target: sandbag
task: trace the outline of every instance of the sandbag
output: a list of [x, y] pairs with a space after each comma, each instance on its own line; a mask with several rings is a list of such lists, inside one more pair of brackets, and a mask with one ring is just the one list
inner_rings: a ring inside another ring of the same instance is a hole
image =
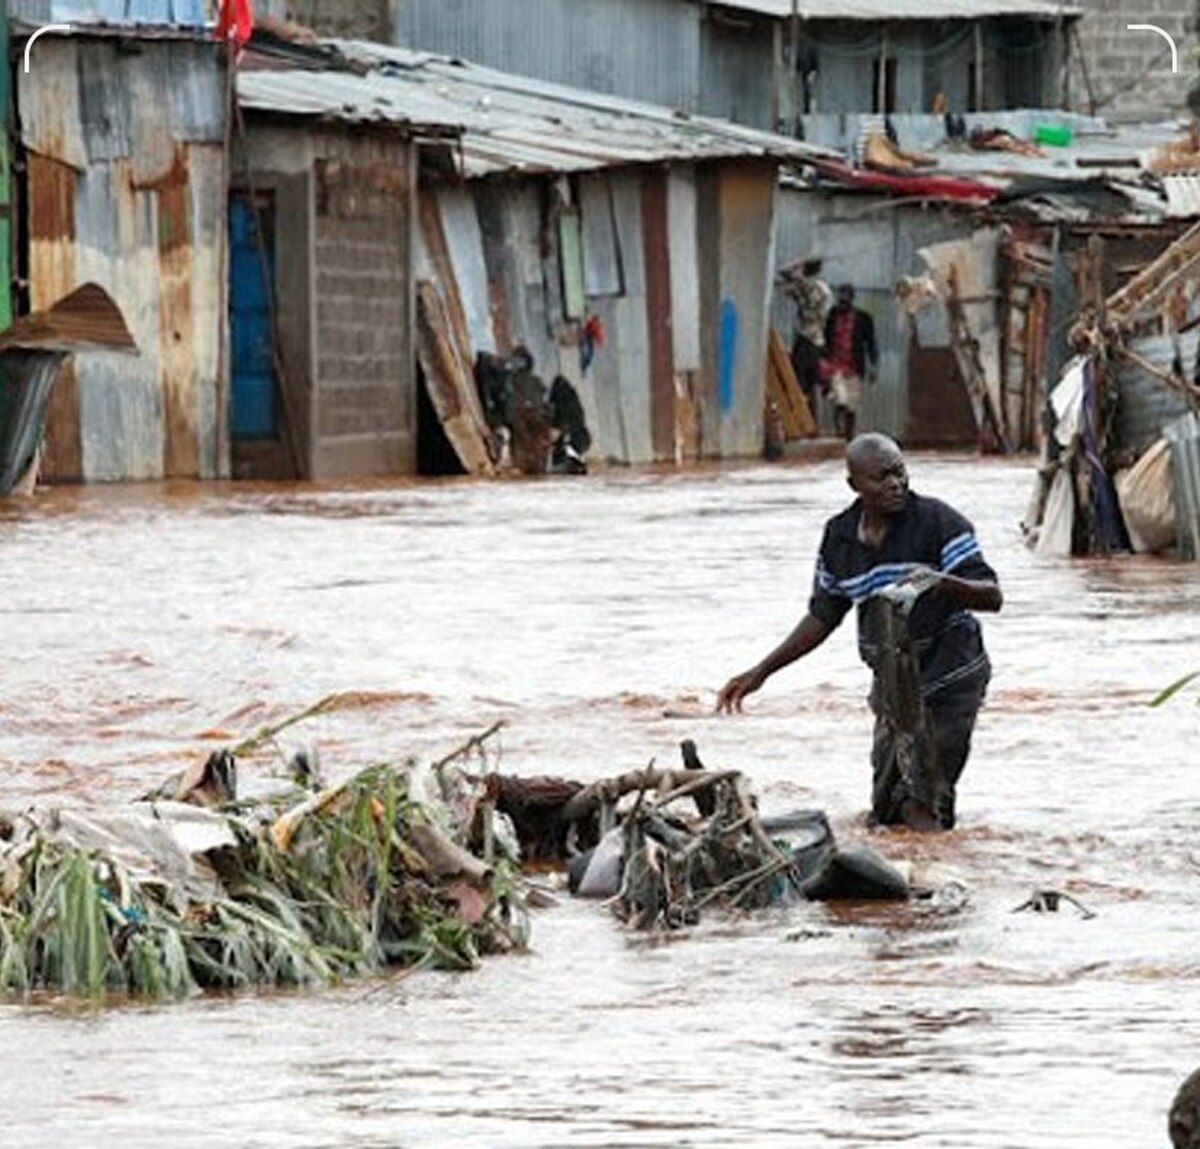
[[1133, 550], [1138, 553], [1151, 553], [1170, 548], [1176, 541], [1176, 508], [1170, 447], [1166, 439], [1160, 438], [1143, 453], [1133, 466], [1113, 475], [1120, 506]]

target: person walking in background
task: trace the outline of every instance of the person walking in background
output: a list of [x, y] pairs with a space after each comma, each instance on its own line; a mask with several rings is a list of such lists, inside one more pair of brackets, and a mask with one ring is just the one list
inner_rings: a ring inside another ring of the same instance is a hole
[[851, 284], [841, 284], [837, 290], [837, 301], [827, 316], [825, 326], [825, 357], [822, 361], [822, 371], [832, 392], [835, 426], [838, 434], [848, 442], [854, 438], [858, 411], [861, 405], [864, 382], [874, 382], [878, 356], [873, 318], [866, 312], [854, 306], [855, 290]]
[[[995, 573], [986, 562], [970, 521], [948, 504], [910, 491], [904, 457], [898, 445], [885, 435], [870, 433], [857, 436], [846, 449], [848, 482], [858, 499], [825, 525], [807, 612], [787, 637], [755, 666], [731, 678], [718, 693], [717, 712], [741, 711], [743, 698], [760, 688], [772, 674], [817, 649], [856, 605], [859, 653], [875, 675], [870, 701], [876, 717], [873, 749], [872, 821], [878, 824], [903, 824], [915, 830], [950, 829], [955, 825], [956, 784], [968, 758], [972, 732], [992, 671], [975, 611], [1000, 611], [1004, 599]], [[883, 700], [887, 634], [881, 634], [878, 593], [906, 583], [913, 601], [907, 615], [907, 639], [915, 658], [919, 706], [926, 712], [930, 734], [927, 762], [900, 762], [899, 732]]]
[[817, 417], [817, 395], [821, 385], [820, 365], [825, 343], [825, 320], [833, 302], [833, 291], [821, 277], [822, 261], [819, 257], [803, 260], [798, 270], [794, 264], [781, 270], [785, 291], [794, 303], [796, 308], [791, 356], [792, 365], [813, 417]]

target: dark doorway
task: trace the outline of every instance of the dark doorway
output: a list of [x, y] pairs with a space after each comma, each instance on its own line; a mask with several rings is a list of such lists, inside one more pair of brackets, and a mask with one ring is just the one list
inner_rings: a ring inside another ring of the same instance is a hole
[[417, 470], [420, 475], [437, 476], [461, 475], [467, 473], [456, 452], [446, 436], [444, 428], [429, 397], [424, 373], [418, 363], [417, 410]]

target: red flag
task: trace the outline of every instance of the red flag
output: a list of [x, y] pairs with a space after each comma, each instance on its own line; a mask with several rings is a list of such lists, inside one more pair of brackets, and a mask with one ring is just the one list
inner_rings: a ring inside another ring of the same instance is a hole
[[253, 18], [251, 0], [221, 0], [216, 28], [216, 35], [218, 39], [230, 41], [239, 52], [249, 42], [253, 29]]

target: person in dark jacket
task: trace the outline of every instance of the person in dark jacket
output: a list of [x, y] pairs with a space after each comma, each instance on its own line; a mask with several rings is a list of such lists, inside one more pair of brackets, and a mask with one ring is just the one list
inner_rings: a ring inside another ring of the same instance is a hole
[[878, 356], [873, 319], [867, 312], [854, 306], [855, 290], [851, 284], [842, 284], [837, 289], [835, 306], [828, 313], [825, 326], [825, 358], [822, 365], [833, 397], [835, 426], [839, 434], [848, 442], [854, 437], [857, 413], [861, 405], [864, 384], [874, 382]]
[[551, 450], [550, 470], [557, 472], [572, 474], [584, 474], [587, 470], [585, 458], [592, 441], [582, 402], [576, 390], [564, 376], [558, 374], [552, 382], [549, 395], [551, 424], [555, 437]]
[[[904, 824], [914, 829], [950, 829], [956, 824], [955, 787], [967, 760], [974, 723], [992, 671], [974, 611], [999, 612], [1004, 599], [995, 573], [986, 562], [970, 522], [946, 503], [911, 492], [900, 446], [884, 435], [867, 433], [854, 438], [847, 448], [848, 483], [858, 496], [854, 503], [825, 524], [808, 610], [790, 634], [755, 666], [731, 678], [718, 693], [717, 712], [741, 711], [743, 698], [760, 688], [771, 675], [819, 647], [853, 607], [857, 607], [859, 653], [877, 677], [871, 698], [877, 724], [872, 755], [873, 774], [872, 819], [876, 824]], [[896, 768], [893, 725], [879, 703], [885, 636], [878, 632], [877, 594], [906, 585], [914, 588], [907, 618], [908, 641], [914, 655], [920, 703], [927, 713], [934, 759], [923, 776], [929, 786], [914, 784], [913, 771]]]

